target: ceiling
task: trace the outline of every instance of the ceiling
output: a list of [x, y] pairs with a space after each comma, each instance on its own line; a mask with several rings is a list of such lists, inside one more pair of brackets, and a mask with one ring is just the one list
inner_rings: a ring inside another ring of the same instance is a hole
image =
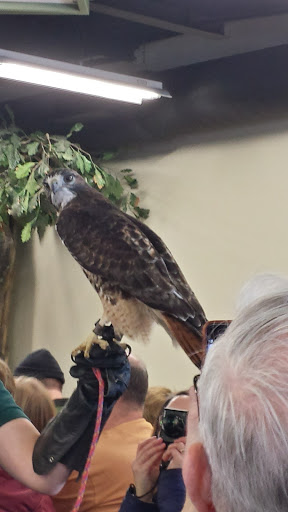
[[138, 106], [73, 94], [0, 79], [0, 108], [8, 103], [15, 113], [17, 123], [27, 130], [38, 129], [65, 134], [75, 122], [84, 122], [84, 129], [77, 138], [86, 149], [98, 151], [102, 149], [152, 143], [184, 133], [216, 133], [219, 129], [250, 123], [262, 123], [268, 119], [286, 119], [288, 111], [288, 0], [195, 0], [113, 0], [102, 0], [102, 2], [90, 1], [90, 15], [14, 15], [2, 14], [0, 1], [0, 48], [163, 81], [164, 88], [172, 94], [171, 100], [165, 98]]

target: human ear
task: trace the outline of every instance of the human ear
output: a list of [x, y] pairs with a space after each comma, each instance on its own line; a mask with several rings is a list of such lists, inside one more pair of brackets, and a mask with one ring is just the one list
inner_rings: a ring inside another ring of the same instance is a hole
[[207, 456], [203, 446], [201, 443], [193, 443], [188, 449], [186, 453], [183, 468], [183, 475], [187, 491], [192, 502], [195, 506], [198, 512], [216, 512], [212, 502], [211, 489], [211, 471]]

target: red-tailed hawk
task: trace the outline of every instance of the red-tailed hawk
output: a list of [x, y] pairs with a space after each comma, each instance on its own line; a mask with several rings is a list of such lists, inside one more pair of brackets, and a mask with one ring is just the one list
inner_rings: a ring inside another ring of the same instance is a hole
[[58, 218], [56, 228], [60, 237], [74, 258], [81, 266], [89, 280], [97, 292], [103, 305], [103, 314], [99, 322], [99, 335], [102, 325], [112, 322], [117, 339], [125, 335], [132, 339], [149, 337], [151, 326], [155, 321], [163, 326], [174, 342], [179, 343], [191, 360], [200, 368], [202, 356], [201, 329], [206, 320], [204, 311], [190, 288], [174, 258], [159, 236], [144, 224], [120, 210], [95, 189], [89, 186], [76, 171], [68, 169], [59, 169], [48, 175], [45, 180], [45, 185], [49, 190], [51, 201], [58, 211]]

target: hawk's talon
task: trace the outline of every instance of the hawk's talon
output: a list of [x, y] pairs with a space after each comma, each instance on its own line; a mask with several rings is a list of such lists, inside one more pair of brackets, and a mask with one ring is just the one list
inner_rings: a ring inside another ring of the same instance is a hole
[[122, 336], [115, 335], [115, 332], [112, 324], [106, 325], [107, 324], [101, 325], [99, 320], [95, 323], [95, 327], [92, 332], [83, 343], [82, 343], [72, 351], [71, 355], [74, 357], [80, 352], [83, 352], [85, 358], [89, 358], [91, 349], [94, 344], [99, 346], [102, 350], [106, 350], [109, 346], [109, 343], [115, 342], [121, 346], [124, 351], [129, 348], [131, 353], [131, 348], [125, 343], [120, 343]]
[[131, 351], [131, 346], [128, 344], [124, 342], [117, 342], [117, 343], [124, 351], [125, 353], [127, 349], [128, 351], [128, 356], [130, 355], [132, 350]]
[[89, 358], [91, 349], [94, 344], [99, 346], [102, 350], [106, 350], [109, 345], [108, 341], [104, 339], [99, 337], [94, 333], [93, 333], [88, 336], [86, 340], [73, 350], [71, 354], [73, 358], [74, 357], [80, 352], [84, 352], [84, 356], [85, 358]]

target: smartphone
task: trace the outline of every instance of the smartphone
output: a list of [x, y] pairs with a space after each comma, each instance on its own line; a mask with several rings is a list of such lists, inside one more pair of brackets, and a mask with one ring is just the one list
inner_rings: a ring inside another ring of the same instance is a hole
[[206, 355], [210, 348], [214, 343], [217, 338], [222, 335], [230, 324], [232, 320], [222, 320], [218, 321], [210, 321], [205, 324], [203, 328], [203, 339], [204, 351], [205, 355]]

